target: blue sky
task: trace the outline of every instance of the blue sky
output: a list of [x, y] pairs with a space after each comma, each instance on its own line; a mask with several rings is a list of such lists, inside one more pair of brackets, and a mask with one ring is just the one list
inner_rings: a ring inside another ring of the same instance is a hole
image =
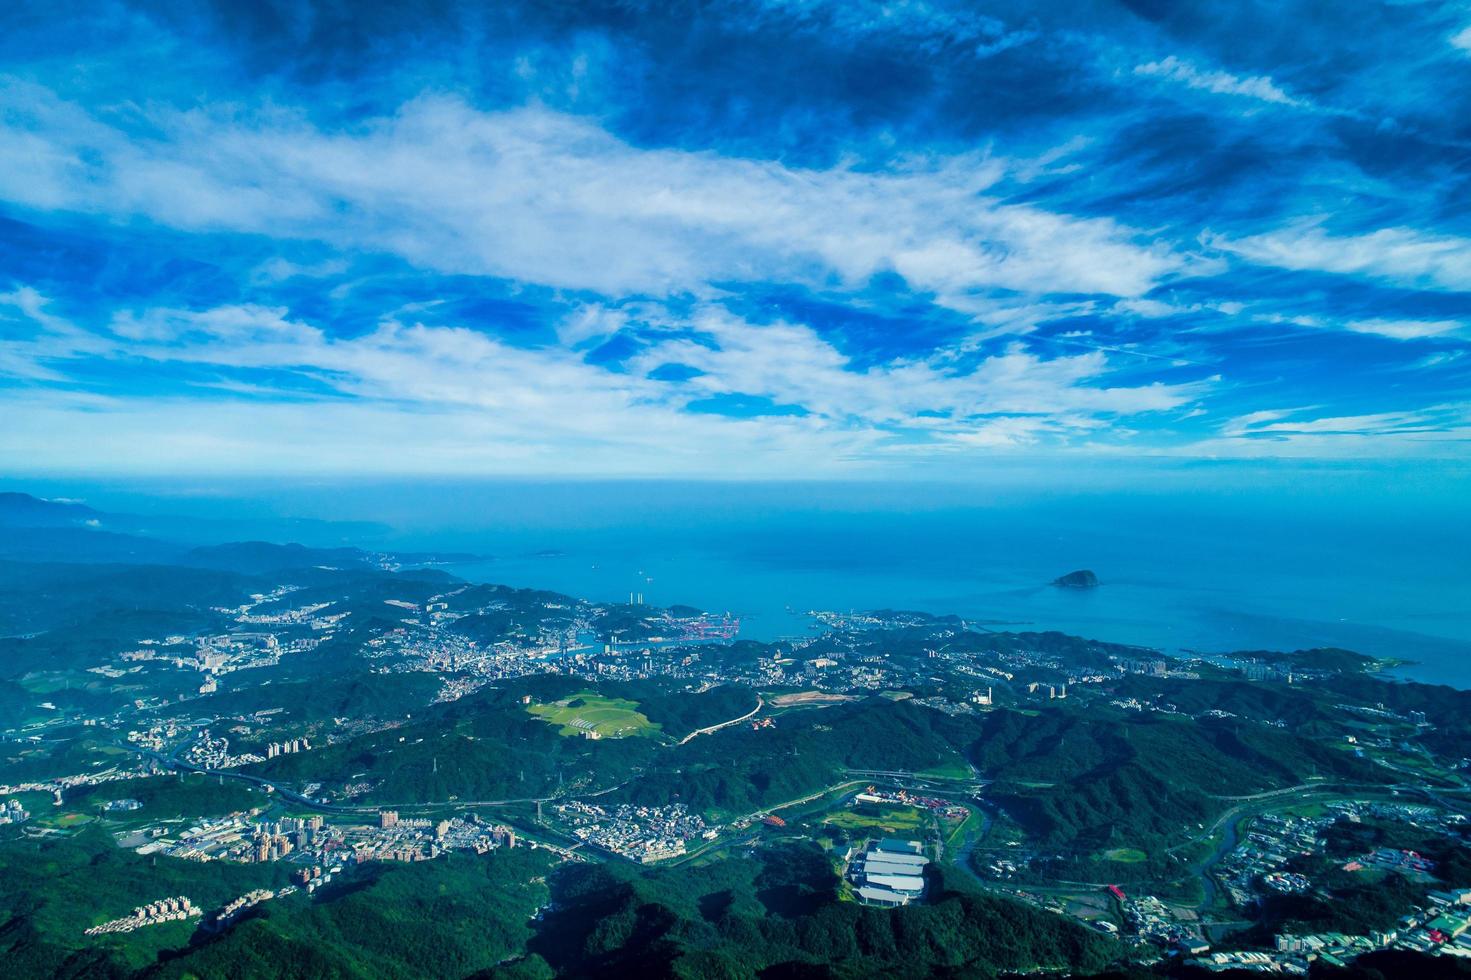
[[713, 4], [40, 4], [9, 5], [0, 20], [0, 465], [6, 472], [827, 476], [980, 472], [1004, 458], [1466, 460], [1471, 425], [1471, 3], [892, 3], [733, 1]]

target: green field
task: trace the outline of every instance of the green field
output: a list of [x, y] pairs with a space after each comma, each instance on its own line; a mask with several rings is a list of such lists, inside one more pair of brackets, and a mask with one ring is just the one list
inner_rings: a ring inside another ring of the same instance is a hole
[[823, 822], [849, 831], [862, 831], [881, 830], [892, 833], [899, 833], [918, 830], [922, 823], [923, 811], [907, 807], [893, 807], [873, 808], [865, 806], [837, 811], [826, 817]]
[[1307, 818], [1314, 818], [1319, 817], [1327, 812], [1327, 807], [1321, 803], [1311, 803], [1284, 808], [1284, 813]]
[[1144, 851], [1133, 848], [1115, 848], [1104, 853], [1102, 857], [1106, 860], [1122, 863], [1140, 863], [1147, 860], [1147, 855]]
[[535, 716], [551, 724], [559, 726], [559, 734], [566, 736], [587, 736], [591, 733], [600, 738], [619, 738], [641, 735], [652, 735], [661, 727], [651, 721], [639, 711], [637, 702], [585, 692], [553, 703], [530, 705], [527, 710]]
[[970, 766], [960, 756], [953, 756], [935, 766], [921, 771], [917, 775], [947, 779], [962, 780], [974, 778], [974, 774]]

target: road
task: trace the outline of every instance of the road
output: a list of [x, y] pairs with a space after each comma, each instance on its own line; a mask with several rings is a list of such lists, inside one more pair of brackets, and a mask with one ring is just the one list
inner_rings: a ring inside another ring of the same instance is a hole
[[1231, 801], [1253, 801], [1324, 786], [1335, 785], [1330, 783], [1319, 782], [1317, 783], [1308, 783], [1260, 792], [1255, 794], [1230, 796], [1226, 795], [1210, 795], [1212, 799]]
[[[844, 772], [857, 777], [862, 777], [872, 780], [890, 780], [902, 786], [906, 783], [915, 784], [910, 789], [920, 786], [934, 787], [925, 791], [937, 794], [953, 793], [963, 789], [966, 793], [973, 794], [980, 792], [991, 782], [974, 776], [968, 777], [927, 774], [905, 771], [892, 771], [846, 768]], [[943, 784], [954, 784], [947, 787]]]
[[[851, 780], [834, 784], [800, 798], [759, 809], [743, 816], [732, 819], [731, 824], [744, 820], [754, 824], [762, 817], [781, 810], [807, 803], [843, 789], [864, 785], [865, 780]], [[693, 859], [717, 846], [727, 846], [752, 839], [758, 831], [754, 827], [750, 832], [739, 836], [719, 837], [667, 864], [681, 864]]]
[[375, 812], [381, 807], [348, 806], [323, 803], [283, 787], [264, 778], [228, 770], [206, 768], [169, 756], [137, 749], [139, 753], [150, 757], [171, 768], [246, 782], [263, 787], [285, 799], [310, 809], [331, 813], [357, 814]]
[[688, 734], [676, 744], [683, 745], [699, 736], [709, 734], [727, 727], [741, 723], [753, 717], [763, 709], [765, 702], [758, 694], [758, 704], [753, 710], [742, 716], [711, 726], [699, 729]]
[[1282, 788], [1245, 796], [1213, 796], [1214, 800], [1237, 801], [1237, 805], [1230, 807], [1208, 828], [1201, 833], [1179, 844], [1167, 849], [1165, 853], [1172, 853], [1210, 838], [1224, 825], [1248, 808], [1249, 803], [1268, 799], [1288, 794], [1310, 792], [1353, 790], [1365, 791], [1385, 788], [1374, 784], [1354, 784], [1327, 782], [1319, 782]]

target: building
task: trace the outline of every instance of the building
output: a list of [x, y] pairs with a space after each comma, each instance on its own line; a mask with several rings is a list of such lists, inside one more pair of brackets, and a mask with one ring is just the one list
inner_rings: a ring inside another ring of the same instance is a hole
[[884, 907], [895, 907], [905, 905], [922, 897], [925, 890], [924, 869], [929, 863], [920, 842], [885, 839], [877, 842], [850, 864], [849, 878], [854, 882], [859, 900], [866, 904]]
[[857, 893], [862, 903], [881, 907], [898, 907], [908, 904], [908, 899], [880, 888], [859, 886]]
[[871, 888], [880, 888], [901, 896], [912, 898], [922, 895], [925, 887], [923, 878], [919, 875], [881, 874], [865, 872], [865, 886]]
[[863, 872], [870, 877], [876, 875], [896, 875], [909, 876], [922, 874], [923, 868], [928, 862], [922, 859], [917, 863], [893, 862], [885, 861], [875, 858], [870, 858], [864, 861], [862, 868]]
[[904, 841], [892, 839], [883, 839], [872, 845], [871, 851], [876, 851], [888, 853], [923, 855], [923, 845], [918, 841]]

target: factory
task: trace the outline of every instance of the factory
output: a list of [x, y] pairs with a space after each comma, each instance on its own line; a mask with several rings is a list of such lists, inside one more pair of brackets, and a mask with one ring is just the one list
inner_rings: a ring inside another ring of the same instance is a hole
[[854, 884], [859, 900], [865, 904], [883, 907], [897, 907], [922, 898], [925, 888], [923, 873], [929, 862], [919, 841], [885, 840], [874, 843], [849, 863], [849, 878]]

